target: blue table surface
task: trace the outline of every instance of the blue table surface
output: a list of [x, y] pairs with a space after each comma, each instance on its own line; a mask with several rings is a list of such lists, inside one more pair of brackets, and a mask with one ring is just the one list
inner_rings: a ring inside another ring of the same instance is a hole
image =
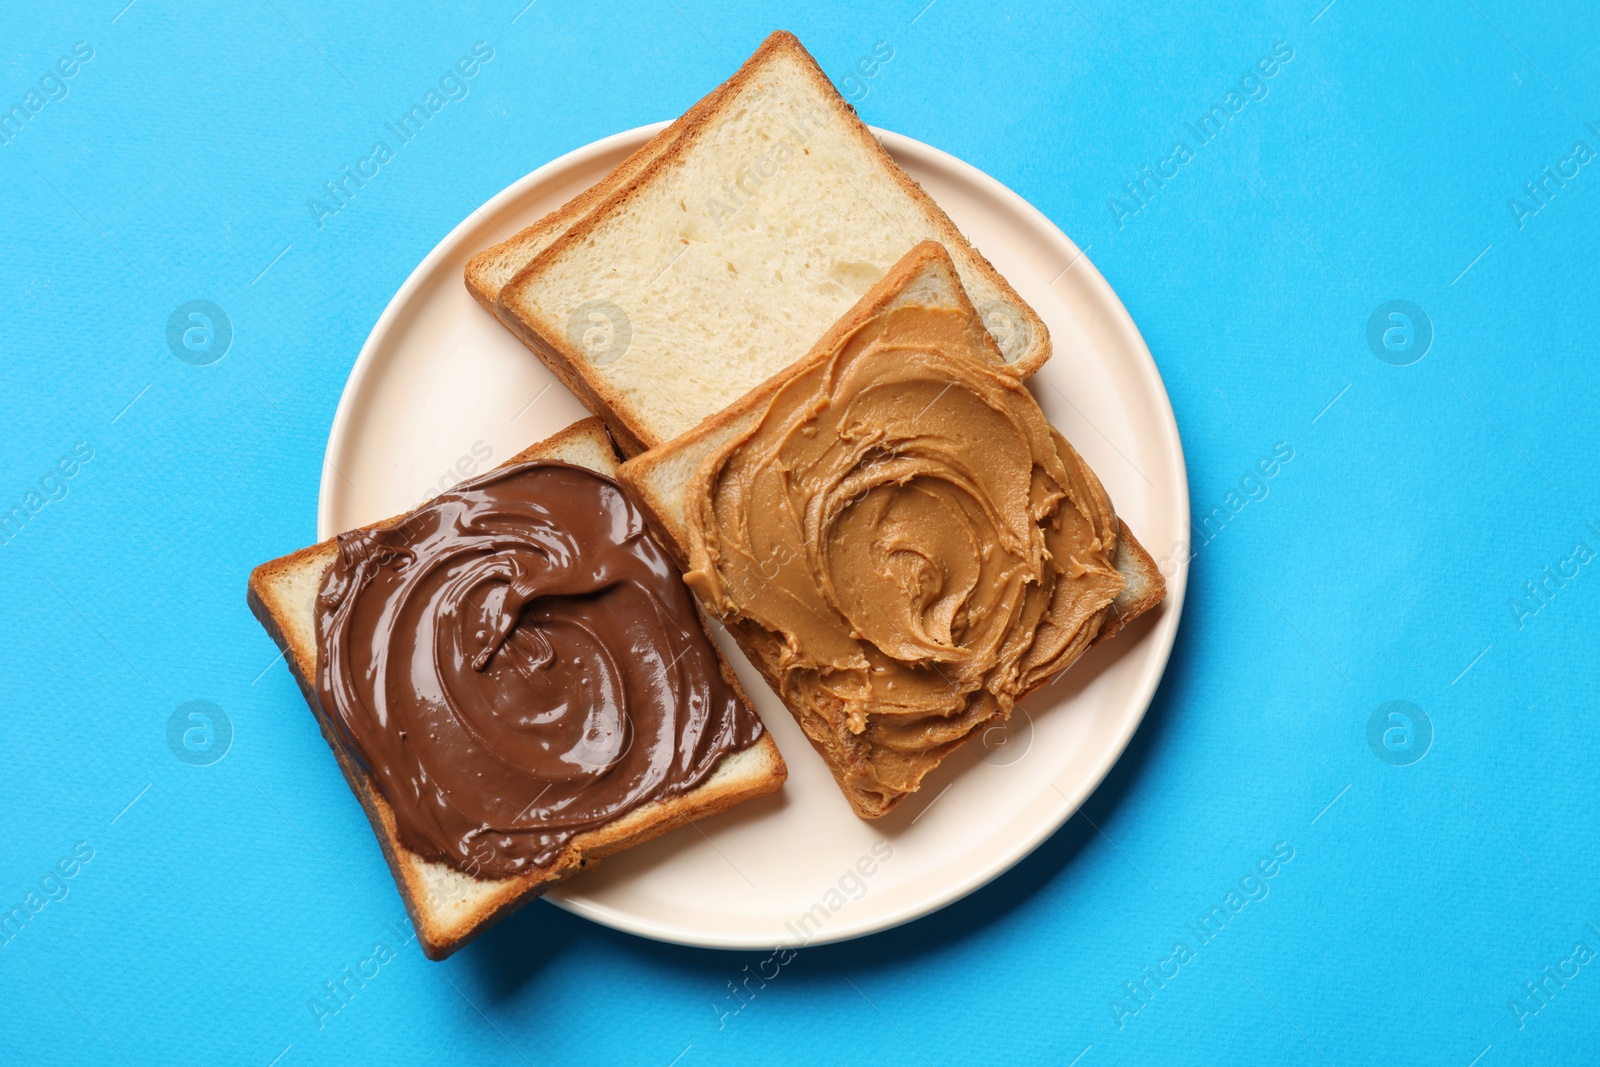
[[[418, 4], [100, 0], [7, 6], [0, 16], [0, 246], [4, 411], [0, 600], [5, 616], [0, 930], [0, 1058], [13, 1062], [241, 1063], [1057, 1063], [1592, 1063], [1600, 994], [1595, 687], [1600, 588], [1594, 353], [1600, 177], [1600, 21], [1592, 5], [1470, 0], [1311, 0], [1148, 6], [1109, 0], [783, 4], [658, 0], [608, 9], [561, 0]], [[370, 327], [415, 264], [471, 209], [534, 167], [600, 136], [681, 113], [779, 26], [796, 31], [867, 121], [945, 148], [1018, 190], [1082, 245], [1125, 302], [1161, 367], [1185, 443], [1196, 534], [1186, 614], [1161, 688], [1130, 748], [1081, 814], [988, 888], [917, 923], [853, 943], [804, 949], [770, 981], [748, 978], [767, 954], [693, 950], [627, 937], [536, 902], [443, 965], [422, 958], [376, 844], [275, 649], [243, 604], [250, 567], [313, 540], [322, 451], [344, 380]], [[339, 201], [324, 191], [432, 91], [439, 110]]]

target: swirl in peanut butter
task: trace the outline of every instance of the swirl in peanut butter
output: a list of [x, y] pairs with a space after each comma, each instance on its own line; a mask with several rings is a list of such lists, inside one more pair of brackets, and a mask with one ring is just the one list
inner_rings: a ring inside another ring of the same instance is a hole
[[809, 365], [786, 382], [700, 463], [687, 512], [691, 564], [684, 578], [729, 624], [762, 630], [775, 653], [777, 680], [791, 704], [821, 712], [800, 717], [809, 735], [843, 763], [855, 787], [890, 795], [915, 789], [923, 774], [980, 724], [1008, 713], [1020, 695], [1072, 662], [1091, 643], [1124, 581], [1115, 568], [1116, 518], [1099, 481], [1065, 440], [1051, 429], [1037, 403], [998, 356], [974, 315], [911, 304], [880, 313], [843, 340], [831, 357]]
[[571, 837], [609, 822], [649, 802], [683, 794], [707, 778], [723, 755], [750, 746], [763, 732], [759, 720], [728, 683], [675, 567], [646, 532], [640, 514], [613, 481], [580, 467], [537, 460], [502, 467], [443, 494], [396, 525], [342, 534], [318, 598], [318, 699], [344, 747], [370, 774], [395, 814], [400, 841], [410, 850], [482, 878], [504, 877], [548, 866]]

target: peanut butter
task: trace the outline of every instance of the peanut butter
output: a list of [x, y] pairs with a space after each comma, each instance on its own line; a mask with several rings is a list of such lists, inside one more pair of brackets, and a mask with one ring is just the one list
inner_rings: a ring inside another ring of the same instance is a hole
[[853, 785], [885, 794], [904, 793], [978, 725], [1008, 714], [1020, 695], [1073, 661], [1093, 639], [1124, 582], [1113, 564], [1117, 525], [1111, 504], [1093, 472], [1046, 420], [1035, 399], [1004, 365], [975, 315], [952, 309], [906, 305], [877, 314], [843, 340], [830, 357], [801, 369], [701, 463], [691, 486], [687, 516], [691, 564], [684, 577], [710, 608], [732, 624], [761, 627], [777, 647], [776, 682], [815, 743], [845, 758]]

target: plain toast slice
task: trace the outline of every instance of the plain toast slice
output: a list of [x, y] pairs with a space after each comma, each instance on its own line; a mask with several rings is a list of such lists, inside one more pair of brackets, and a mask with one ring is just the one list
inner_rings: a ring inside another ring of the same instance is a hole
[[[688, 118], [696, 112], [692, 109], [633, 152], [595, 185], [511, 237], [473, 256], [465, 267], [465, 283], [470, 293], [490, 314], [497, 314], [496, 301], [502, 288], [540, 253], [546, 249], [576, 221], [626, 185], [672, 143]], [[707, 104], [709, 97], [696, 107]]]
[[577, 221], [627, 185], [674, 142], [687, 123], [714, 103], [727, 88], [724, 83], [632, 153], [596, 184], [511, 237], [479, 253], [470, 259], [465, 269], [465, 283], [470, 293], [490, 314], [504, 315], [496, 305], [499, 294], [506, 284]]
[[624, 185], [660, 153], [676, 134], [675, 125], [658, 133], [624, 160], [598, 183], [511, 237], [478, 253], [469, 260], [465, 270], [465, 282], [470, 294], [491, 314], [496, 313], [495, 301], [505, 284], [564, 232], [577, 219]]
[[[682, 568], [689, 565], [688, 493], [702, 462], [723, 443], [749, 429], [760, 417], [768, 400], [787, 383], [819, 360], [827, 360], [842, 341], [872, 317], [903, 305], [950, 307], [974, 313], [945, 250], [934, 242], [925, 242], [914, 249], [814, 346], [812, 352], [725, 410], [676, 439], [623, 463], [618, 478], [630, 488], [661, 540]], [[1165, 583], [1155, 562], [1120, 518], [1118, 541], [1113, 561], [1125, 582], [1094, 639], [1094, 644], [1111, 636], [1165, 598]], [[857, 789], [846, 776], [853, 760], [861, 758], [857, 744], [816, 708], [798, 706], [785, 698], [786, 705], [824, 758], [853, 809], [865, 819], [884, 815], [909, 793], [890, 794]], [[746, 619], [723, 620], [743, 651], [782, 699], [779, 665], [782, 646], [778, 637]], [[989, 720], [940, 752], [940, 759], [983, 731]]]
[[[345, 752], [316, 698], [317, 643], [315, 633], [315, 604], [326, 568], [338, 555], [337, 543], [331, 539], [261, 565], [251, 574], [247, 598], [252, 610], [280, 648], [348, 782], [370, 820], [427, 957], [441, 960], [493, 923], [559, 881], [603, 858], [694, 820], [718, 813], [744, 800], [771, 793], [781, 786], [788, 772], [769, 731], [750, 747], [726, 756], [703, 784], [679, 798], [652, 802], [595, 831], [575, 836], [549, 868], [506, 879], [484, 880], [413, 853], [400, 843], [392, 810], [367, 773]], [[560, 460], [616, 477], [617, 456], [600, 420], [590, 417], [514, 456], [508, 463], [537, 459]], [[750, 703], [718, 649], [721, 672], [743, 702]], [[405, 519], [401, 515], [372, 526], [391, 526]]]
[[792, 34], [772, 34], [735, 75], [687, 113], [669, 142], [590, 207], [499, 291], [496, 314], [609, 426], [625, 454], [632, 455], [676, 437], [795, 361], [915, 244], [928, 238], [943, 242], [1005, 360], [1026, 376], [1047, 360], [1051, 345], [1045, 324], [886, 152]]

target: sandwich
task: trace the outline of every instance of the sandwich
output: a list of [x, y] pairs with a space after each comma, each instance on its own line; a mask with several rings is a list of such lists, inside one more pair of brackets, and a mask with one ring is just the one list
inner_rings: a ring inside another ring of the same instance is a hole
[[706, 609], [721, 619], [823, 756], [855, 814], [873, 819], [889, 812], [953, 751], [1007, 717], [1017, 702], [1163, 599], [1165, 585], [1151, 557], [1119, 518], [1094, 472], [1047, 421], [964, 292], [956, 262], [941, 244], [919, 243], [816, 341], [809, 353], [695, 428], [624, 463], [619, 476], [634, 494]]
[[782, 786], [787, 769], [667, 556], [650, 536], [640, 513], [615, 481], [617, 458], [602, 423], [591, 417], [413, 510], [263, 564], [250, 575], [247, 602], [279, 647], [376, 834], [426, 955], [441, 960], [502, 916], [599, 859]]

